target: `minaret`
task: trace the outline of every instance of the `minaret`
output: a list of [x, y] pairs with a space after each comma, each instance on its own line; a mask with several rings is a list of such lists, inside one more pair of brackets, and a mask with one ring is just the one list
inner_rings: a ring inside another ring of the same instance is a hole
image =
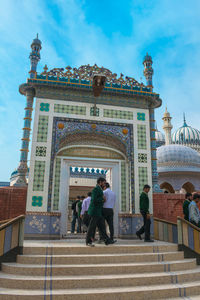
[[[23, 130], [22, 145], [20, 151], [21, 151], [20, 162], [17, 170], [18, 172], [16, 183], [13, 185], [18, 186], [26, 186], [27, 182], [26, 181], [26, 176], [28, 168], [27, 163], [29, 148], [31, 125], [32, 118], [33, 102], [35, 94], [35, 92], [34, 88], [27, 86], [26, 91], [26, 105], [25, 110], [24, 125]], [[41, 42], [38, 38], [38, 34], [36, 38], [37, 39], [34, 39], [31, 45], [32, 50], [29, 57], [31, 63], [30, 78], [35, 78], [36, 74], [37, 65], [40, 58]]]
[[33, 41], [31, 45], [32, 50], [29, 57], [30, 59], [31, 65], [31, 69], [29, 73], [30, 73], [30, 78], [35, 78], [36, 73], [37, 69], [37, 65], [40, 59], [40, 50], [42, 49], [41, 45], [41, 41], [38, 38], [38, 33], [36, 37]]
[[172, 118], [167, 110], [167, 106], [164, 114], [164, 115], [162, 119], [164, 121], [163, 126], [163, 128], [165, 132], [165, 145], [168, 145], [172, 143], [171, 136], [171, 131], [173, 127], [171, 123], [171, 120]]
[[144, 70], [143, 72], [147, 82], [147, 87], [148, 87], [152, 90], [153, 90], [152, 77], [154, 72], [153, 71], [152, 65], [153, 63], [151, 56], [147, 53], [143, 60]]

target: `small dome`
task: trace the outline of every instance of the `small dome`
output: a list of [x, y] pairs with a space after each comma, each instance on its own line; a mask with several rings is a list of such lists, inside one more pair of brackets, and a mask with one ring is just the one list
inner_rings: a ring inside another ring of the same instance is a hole
[[157, 156], [158, 172], [177, 172], [181, 171], [181, 172], [185, 171], [192, 172], [200, 172], [200, 154], [192, 148], [181, 145], [178, 145], [172, 144], [170, 145], [162, 146], [157, 148]]
[[187, 125], [184, 119], [184, 123], [183, 126], [178, 129], [178, 130], [173, 133], [172, 138], [172, 142], [176, 144], [191, 144], [200, 145], [200, 131]]
[[165, 135], [161, 132], [157, 130], [155, 132], [155, 137], [157, 142], [165, 142]]
[[148, 61], [152, 62], [152, 57], [147, 53], [144, 57], [143, 63], [144, 61]]
[[35, 39], [33, 39], [32, 45], [31, 43], [31, 48], [34, 44], [34, 46], [37, 45], [40, 47], [41, 50], [41, 44], [42, 44], [38, 37], [38, 33]]

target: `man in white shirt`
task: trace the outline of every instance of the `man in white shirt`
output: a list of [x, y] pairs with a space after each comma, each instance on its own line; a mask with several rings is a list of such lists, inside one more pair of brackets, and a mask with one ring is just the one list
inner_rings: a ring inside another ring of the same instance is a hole
[[88, 210], [91, 200], [91, 193], [90, 191], [87, 195], [89, 196], [83, 200], [81, 213], [81, 217], [83, 221], [83, 224], [87, 225], [85, 226], [88, 227], [90, 220], [90, 218], [88, 214]]
[[114, 233], [113, 218], [114, 213], [113, 211], [115, 204], [116, 200], [116, 196], [114, 192], [112, 191], [111, 191], [109, 183], [106, 182], [105, 186], [105, 190], [103, 191], [105, 199], [105, 202], [104, 202], [102, 214], [104, 218], [108, 224], [110, 233], [110, 238], [113, 242]]

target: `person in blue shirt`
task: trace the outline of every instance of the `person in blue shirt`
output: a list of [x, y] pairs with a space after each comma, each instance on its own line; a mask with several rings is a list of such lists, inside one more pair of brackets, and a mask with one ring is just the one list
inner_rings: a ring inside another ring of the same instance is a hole
[[200, 200], [200, 195], [198, 194], [194, 194], [193, 197], [193, 199], [189, 205], [189, 221], [193, 224], [198, 227], [200, 227], [200, 214], [199, 210], [198, 205], [197, 205]]

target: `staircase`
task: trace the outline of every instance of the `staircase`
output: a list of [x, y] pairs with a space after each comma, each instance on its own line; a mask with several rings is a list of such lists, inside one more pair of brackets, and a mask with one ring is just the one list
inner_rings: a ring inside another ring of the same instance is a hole
[[163, 242], [157, 242], [148, 244], [141, 241], [126, 241], [120, 240], [117, 244], [108, 246], [101, 245], [97, 245], [93, 248], [89, 248], [84, 245], [84, 240], [71, 241], [46, 242], [25, 242], [24, 255], [18, 255], [16, 263], [3, 263], [0, 275], [0, 299], [13, 300], [51, 299], [90, 300], [114, 300], [163, 299], [200, 299], [200, 278], [200, 267], [197, 267], [195, 259], [184, 259], [183, 252], [177, 252], [177, 245]]

